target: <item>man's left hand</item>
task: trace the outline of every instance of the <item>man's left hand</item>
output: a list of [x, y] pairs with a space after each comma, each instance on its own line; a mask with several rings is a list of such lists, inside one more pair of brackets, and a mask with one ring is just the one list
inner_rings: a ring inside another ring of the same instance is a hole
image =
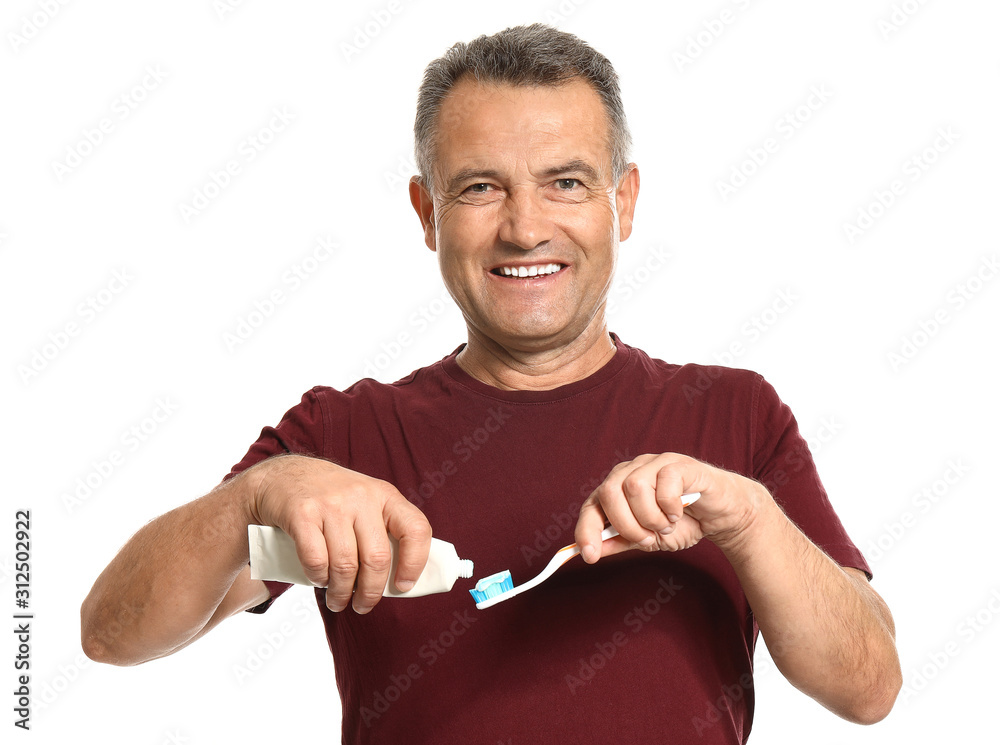
[[[575, 537], [585, 561], [593, 564], [601, 557], [632, 549], [674, 551], [692, 547], [704, 537], [720, 544], [735, 541], [751, 525], [763, 501], [772, 498], [760, 483], [681, 454], [666, 453], [658, 455], [646, 454], [617, 465], [583, 503], [575, 531]], [[602, 543], [600, 534], [608, 521], [621, 534]], [[682, 495], [701, 492], [700, 499], [684, 509]]]

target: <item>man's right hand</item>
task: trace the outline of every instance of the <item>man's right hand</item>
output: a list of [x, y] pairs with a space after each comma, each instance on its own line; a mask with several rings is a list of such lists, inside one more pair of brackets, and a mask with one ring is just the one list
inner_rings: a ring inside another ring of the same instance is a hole
[[315, 585], [327, 587], [326, 604], [333, 611], [342, 611], [350, 604], [357, 613], [368, 613], [381, 598], [388, 579], [392, 556], [387, 531], [399, 540], [399, 553], [394, 583], [400, 591], [407, 591], [420, 576], [429, 554], [432, 529], [424, 514], [388, 482], [358, 473], [321, 459], [296, 455], [282, 455], [261, 462], [245, 472], [253, 481], [248, 508], [254, 524], [275, 526], [293, 538], [299, 559], [307, 576]]

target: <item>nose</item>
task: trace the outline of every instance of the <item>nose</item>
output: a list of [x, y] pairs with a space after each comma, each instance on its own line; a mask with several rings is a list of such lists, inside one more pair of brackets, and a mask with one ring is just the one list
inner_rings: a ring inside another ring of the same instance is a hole
[[533, 188], [512, 189], [505, 201], [498, 237], [504, 242], [526, 250], [531, 250], [552, 239], [554, 231], [554, 224], [546, 209], [543, 197]]

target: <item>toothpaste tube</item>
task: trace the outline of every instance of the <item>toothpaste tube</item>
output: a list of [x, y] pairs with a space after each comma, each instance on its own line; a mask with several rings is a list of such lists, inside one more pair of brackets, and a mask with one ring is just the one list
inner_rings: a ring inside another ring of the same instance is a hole
[[[283, 531], [270, 526], [248, 525], [251, 575], [252, 579], [276, 581], [315, 586], [306, 576], [297, 556], [294, 541]], [[392, 556], [392, 561], [386, 586], [383, 592], [384, 597], [419, 597], [425, 595], [450, 591], [459, 577], [472, 578], [474, 570], [473, 561], [465, 559], [460, 559], [453, 544], [432, 537], [427, 563], [413, 588], [401, 593], [392, 583], [397, 567], [398, 541], [389, 534]]]

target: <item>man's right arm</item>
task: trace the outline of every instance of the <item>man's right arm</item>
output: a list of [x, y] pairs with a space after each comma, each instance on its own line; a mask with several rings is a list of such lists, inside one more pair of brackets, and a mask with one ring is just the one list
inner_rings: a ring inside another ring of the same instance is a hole
[[129, 666], [168, 655], [193, 642], [225, 618], [262, 603], [270, 596], [263, 582], [249, 579], [247, 524], [273, 525], [292, 536], [307, 576], [319, 586], [327, 586], [327, 605], [337, 612], [352, 604], [357, 612], [366, 613], [380, 600], [392, 559], [386, 530], [400, 540], [400, 557], [394, 582], [403, 589], [418, 578], [428, 556], [431, 532], [425, 516], [388, 483], [343, 468], [325, 460], [285, 454], [262, 462], [225, 482], [205, 496], [153, 520], [132, 537], [98, 578], [80, 610], [84, 653], [96, 661]]

